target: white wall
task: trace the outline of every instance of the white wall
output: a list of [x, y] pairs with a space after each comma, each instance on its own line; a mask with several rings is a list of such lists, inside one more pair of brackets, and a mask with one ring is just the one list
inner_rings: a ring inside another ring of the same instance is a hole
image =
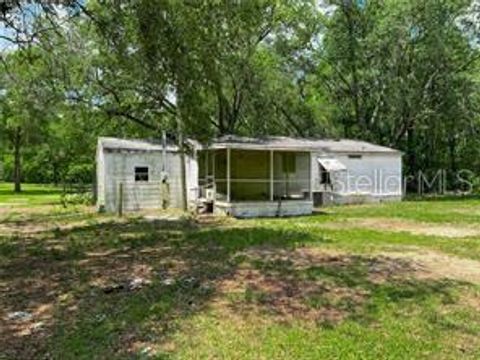
[[[100, 165], [97, 169], [98, 185], [98, 205], [104, 205], [107, 211], [114, 211], [118, 210], [119, 184], [123, 183], [123, 209], [128, 210], [133, 210], [153, 208], [161, 208], [165, 192], [162, 188], [162, 153], [158, 151], [115, 151], [101, 152], [96, 158]], [[169, 193], [169, 208], [182, 208], [180, 157], [179, 153], [167, 152], [166, 171], [168, 175]], [[196, 199], [195, 187], [197, 187], [198, 167], [195, 159], [187, 157], [186, 164], [188, 201], [190, 202]], [[135, 170], [136, 166], [147, 166], [149, 170], [149, 182], [135, 182]]]
[[222, 202], [217, 202], [215, 205], [215, 213], [223, 215], [229, 215], [240, 218], [265, 217], [288, 216], [295, 216], [312, 214], [313, 208], [313, 202], [306, 200], [288, 200], [290, 201], [278, 202], [263, 201], [247, 202], [236, 202], [232, 203]]
[[402, 167], [401, 154], [397, 153], [363, 153], [361, 159], [350, 158], [347, 154], [337, 154], [328, 155], [322, 154], [316, 154], [312, 158], [313, 179], [314, 183], [314, 191], [321, 191], [319, 166], [317, 160], [318, 157], [325, 157], [337, 159], [347, 167], [346, 171], [336, 173], [332, 176], [333, 192], [339, 194], [347, 195], [358, 194], [365, 194], [377, 196], [402, 196]]
[[96, 152], [96, 165], [97, 187], [97, 205], [105, 205], [105, 179], [104, 156], [103, 149], [101, 145], [101, 141], [98, 141]]

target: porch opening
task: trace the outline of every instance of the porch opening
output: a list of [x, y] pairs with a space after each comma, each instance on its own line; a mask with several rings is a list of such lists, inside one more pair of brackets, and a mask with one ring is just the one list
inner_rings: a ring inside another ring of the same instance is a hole
[[310, 200], [311, 183], [310, 176], [311, 158], [309, 152], [266, 150], [221, 149], [202, 151], [199, 155], [199, 169], [200, 187], [206, 189], [201, 192], [214, 191], [215, 200], [231, 202], [306, 200]]

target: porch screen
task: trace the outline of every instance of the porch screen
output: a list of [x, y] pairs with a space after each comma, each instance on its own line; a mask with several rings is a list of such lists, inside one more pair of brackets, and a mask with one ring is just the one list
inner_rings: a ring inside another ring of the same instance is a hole
[[270, 198], [270, 151], [240, 150], [231, 150], [231, 201], [268, 201]]

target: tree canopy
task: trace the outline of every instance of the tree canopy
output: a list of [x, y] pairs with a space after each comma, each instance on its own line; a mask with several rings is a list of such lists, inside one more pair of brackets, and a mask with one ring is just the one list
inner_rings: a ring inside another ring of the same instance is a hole
[[[165, 130], [175, 140], [190, 137], [207, 142], [220, 134], [237, 134], [249, 136], [278, 135], [331, 138], [344, 137], [362, 139], [403, 150], [406, 172], [471, 169], [478, 169], [479, 95], [478, 81], [479, 49], [478, 3], [465, 0], [355, 0], [305, 1], [301, 0], [211, 1], [177, 1], [163, 0], [111, 1], [68, 1], [61, 5], [47, 5], [43, 2], [9, 2], [0, 8], [0, 44], [2, 48], [0, 74], [0, 146], [6, 179], [38, 182], [93, 181], [96, 140], [99, 135], [156, 138]], [[453, 176], [448, 185], [454, 190], [457, 185]]]

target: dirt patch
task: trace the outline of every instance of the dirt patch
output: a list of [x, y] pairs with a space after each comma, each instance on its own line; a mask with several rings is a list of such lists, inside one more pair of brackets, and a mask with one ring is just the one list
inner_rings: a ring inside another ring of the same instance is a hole
[[[359, 313], [370, 295], [370, 289], [378, 284], [416, 276], [416, 272], [421, 270], [421, 266], [409, 260], [384, 256], [367, 257], [322, 251], [312, 248], [304, 248], [292, 250], [256, 248], [243, 253], [247, 261], [241, 265], [232, 277], [223, 280], [218, 287], [217, 305], [223, 307], [228, 306], [235, 314], [267, 313], [278, 321], [287, 322], [301, 319], [308, 322], [335, 324], [349, 317]], [[224, 300], [230, 298], [230, 302]]]
[[[40, 222], [33, 222], [28, 219], [24, 220], [18, 220], [9, 222], [5, 221], [5, 223], [0, 225], [0, 235], [9, 235], [13, 234], [20, 235], [34, 235], [50, 231], [64, 231], [82, 227], [90, 224], [89, 220], [81, 220], [75, 221], [62, 219], [62, 221], [57, 221], [53, 216], [52, 219], [46, 219]], [[101, 218], [99, 219], [95, 219], [95, 224], [102, 224], [114, 221], [121, 223], [125, 221], [109, 218]]]
[[480, 284], [480, 262], [475, 260], [465, 259], [432, 251], [422, 251], [420, 252], [405, 252], [401, 253], [393, 252], [386, 253], [385, 256], [394, 258], [414, 261], [422, 266], [422, 271], [417, 273], [417, 276], [431, 278], [444, 278]]
[[480, 311], [480, 294], [478, 293], [473, 294], [470, 292], [468, 293], [463, 295], [462, 299], [464, 303], [477, 311]]
[[407, 232], [416, 235], [422, 235], [442, 237], [453, 238], [459, 238], [476, 236], [480, 236], [480, 230], [478, 227], [467, 225], [456, 226], [452, 225], [443, 225], [411, 221], [402, 219], [382, 218], [371, 218], [367, 219], [353, 218], [341, 223], [328, 223], [323, 226], [334, 229], [343, 228], [346, 224], [351, 227], [357, 227], [394, 232]]
[[[457, 281], [461, 283], [480, 283], [480, 262], [429, 251], [425, 252], [416, 251], [380, 253], [364, 256], [312, 248], [300, 248], [295, 250], [257, 248], [242, 252], [245, 259], [232, 276], [222, 280], [217, 286], [218, 294], [214, 303], [221, 312], [227, 311], [233, 316], [243, 316], [255, 314], [261, 318], [261, 314], [267, 314], [276, 321], [287, 322], [298, 320], [323, 324], [337, 324], [350, 317], [362, 316], [366, 305], [376, 291], [398, 291], [397, 296], [404, 287], [413, 297], [418, 290], [419, 294], [441, 288], [445, 279]], [[471, 306], [478, 308], [480, 303], [477, 297], [470, 299]]]

